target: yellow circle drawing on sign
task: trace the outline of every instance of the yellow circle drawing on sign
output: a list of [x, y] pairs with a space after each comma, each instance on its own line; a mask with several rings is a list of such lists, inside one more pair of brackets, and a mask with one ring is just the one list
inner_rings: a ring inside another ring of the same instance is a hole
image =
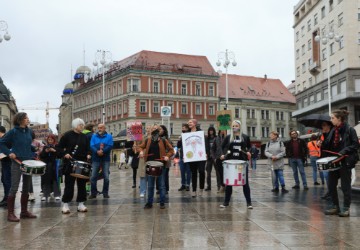
[[193, 156], [193, 152], [192, 151], [188, 151], [186, 154], [187, 158], [191, 159]]

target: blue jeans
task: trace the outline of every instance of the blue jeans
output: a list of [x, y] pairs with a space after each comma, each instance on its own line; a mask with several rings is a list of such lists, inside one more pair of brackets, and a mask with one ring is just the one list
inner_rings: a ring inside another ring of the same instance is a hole
[[11, 185], [11, 161], [5, 161], [1, 163], [2, 167], [1, 172], [1, 182], [3, 183], [4, 191], [4, 198], [6, 198], [8, 197]]
[[[318, 170], [317, 168], [316, 161], [320, 158], [315, 156], [310, 156], [310, 159], [311, 165], [313, 169], [313, 179], [314, 183], [317, 182], [317, 172]], [[320, 174], [320, 177], [322, 181], [323, 183], [324, 181], [324, 177], [321, 170], [320, 172], [319, 170]]]
[[140, 177], [140, 194], [144, 194], [146, 193], [147, 185], [147, 179], [148, 177], [146, 176], [144, 177]]
[[292, 166], [294, 181], [295, 179], [295, 184], [298, 186], [300, 186], [300, 183], [298, 175], [298, 171], [299, 171], [302, 179], [303, 185], [305, 187], [307, 187], [307, 183], [305, 171], [304, 166], [302, 159], [292, 158], [290, 158], [289, 161], [291, 168]]
[[[98, 174], [100, 167], [100, 162], [93, 162], [92, 165], [91, 187], [91, 195], [97, 195], [97, 184]], [[107, 195], [109, 191], [109, 171], [110, 163], [108, 160], [107, 162], [103, 162], [101, 163], [103, 175], [104, 175], [104, 180], [103, 189], [102, 191], [103, 195]]]
[[329, 171], [320, 171], [320, 177], [322, 174], [324, 181], [325, 181], [328, 188], [329, 190]]
[[156, 177], [148, 175], [148, 198], [148, 202], [146, 203], [153, 204], [154, 193], [156, 178], [158, 178], [159, 187], [160, 195], [160, 203], [165, 203], [166, 188], [165, 187], [165, 176], [166, 174], [165, 167], [162, 168], [162, 173], [160, 176]]
[[181, 175], [181, 185], [184, 186], [188, 186], [189, 188], [191, 181], [191, 172], [190, 167], [188, 163], [184, 163], [183, 159], [180, 159], [179, 163]]
[[283, 169], [275, 169], [274, 171], [275, 177], [274, 184], [274, 188], [279, 188], [279, 182], [282, 187], [285, 187], [285, 182], [283, 174]]
[[256, 164], [257, 158], [251, 158], [251, 163], [253, 171], [254, 170], [256, 170]]

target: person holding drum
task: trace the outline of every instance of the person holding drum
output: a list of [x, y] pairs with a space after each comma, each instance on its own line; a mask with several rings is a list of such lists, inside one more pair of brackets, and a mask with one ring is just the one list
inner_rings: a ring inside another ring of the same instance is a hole
[[279, 182], [280, 182], [282, 189], [282, 193], [286, 193], [290, 192], [285, 188], [285, 182], [283, 174], [284, 165], [285, 147], [283, 142], [279, 140], [279, 133], [276, 131], [272, 131], [270, 134], [270, 141], [266, 144], [265, 153], [266, 157], [268, 157], [268, 162], [272, 169], [271, 170], [275, 176], [275, 178], [272, 178], [273, 184], [273, 189], [270, 191], [277, 193], [279, 192]]
[[46, 139], [47, 145], [45, 146], [40, 154], [40, 159], [46, 163], [46, 169], [45, 174], [41, 176], [41, 181], [43, 190], [43, 194], [42, 201], [48, 201], [49, 196], [52, 191], [54, 192], [55, 200], [60, 200], [61, 192], [58, 181], [58, 174], [59, 176], [58, 170], [56, 164], [57, 153], [56, 148], [56, 136], [50, 133]]
[[106, 132], [106, 128], [105, 124], [98, 124], [98, 132], [92, 136], [90, 143], [90, 147], [92, 152], [92, 165], [91, 188], [91, 193], [88, 199], [96, 198], [97, 192], [97, 181], [99, 173], [100, 165], [102, 166], [102, 170], [104, 177], [103, 189], [102, 193], [104, 198], [110, 198], [108, 193], [109, 191], [109, 184], [110, 162], [110, 154], [113, 147], [113, 140], [112, 135]]
[[[241, 132], [241, 122], [238, 120], [233, 120], [232, 125], [231, 134], [226, 136], [222, 144], [223, 155], [219, 158], [222, 160], [239, 160], [246, 161], [245, 167], [246, 169], [246, 183], [243, 187], [243, 192], [246, 199], [248, 209], [252, 209], [251, 195], [249, 182], [248, 177], [248, 161], [251, 156], [249, 151], [251, 147], [250, 140], [249, 136]], [[229, 206], [230, 201], [232, 193], [232, 186], [228, 185], [225, 188], [225, 198], [224, 203], [220, 205], [221, 208], [225, 208]]]
[[33, 159], [33, 149], [31, 145], [32, 140], [31, 133], [31, 129], [28, 127], [29, 123], [29, 119], [26, 113], [20, 112], [14, 116], [13, 121], [14, 128], [4, 135], [0, 140], [0, 151], [12, 159], [11, 172], [11, 187], [7, 202], [8, 212], [8, 221], [13, 222], [20, 222], [19, 218], [14, 213], [15, 200], [19, 185], [22, 176], [23, 181], [22, 188], [22, 192], [20, 200], [21, 204], [21, 209], [20, 218], [36, 218], [37, 216], [29, 212], [27, 207], [28, 203], [30, 185], [32, 181], [32, 175], [22, 175], [21, 166], [21, 161], [29, 160]]
[[[359, 145], [357, 134], [354, 128], [350, 127], [346, 121], [349, 113], [347, 110], [335, 110], [331, 112], [331, 121], [334, 126], [326, 139], [322, 142], [321, 149], [338, 157], [337, 161], [340, 161], [340, 168], [333, 170], [329, 170], [329, 189], [332, 200], [332, 206], [324, 212], [327, 215], [338, 215], [341, 217], [347, 217], [350, 215], [351, 195], [351, 171], [355, 166], [356, 162], [360, 159], [357, 152]], [[343, 208], [340, 212], [339, 200], [337, 190], [337, 186], [339, 177], [341, 182], [341, 187], [344, 197]]]
[[[82, 133], [85, 124], [83, 120], [79, 118], [75, 118], [72, 122], [72, 126], [73, 130], [66, 132], [61, 138], [59, 142], [57, 150], [60, 157], [63, 157], [63, 173], [65, 176], [65, 184], [64, 193], [62, 199], [63, 204], [62, 213], [65, 214], [69, 214], [70, 210], [68, 204], [73, 198], [74, 194], [74, 190], [75, 180], [77, 183], [77, 197], [76, 201], [79, 203], [77, 210], [80, 212], [87, 212], [87, 209], [84, 204], [86, 200], [86, 183], [87, 179], [77, 178], [71, 175], [73, 170], [73, 162], [81, 161], [79, 163], [85, 162], [91, 159], [91, 155], [90, 144], [86, 135]], [[88, 167], [83, 164], [83, 167]]]
[[158, 125], [154, 125], [152, 128], [151, 137], [144, 141], [139, 147], [140, 150], [139, 157], [144, 159], [147, 165], [149, 165], [149, 169], [156, 169], [160, 168], [162, 170], [160, 172], [156, 171], [153, 176], [151, 172], [148, 173], [148, 191], [147, 202], [144, 207], [144, 209], [151, 209], [153, 206], [153, 201], [155, 185], [156, 178], [160, 179], [159, 180], [160, 200], [160, 209], [165, 209], [165, 199], [166, 195], [165, 180], [165, 164], [169, 161], [171, 156], [174, 155], [174, 150], [172, 146], [169, 141], [160, 137], [159, 132]]

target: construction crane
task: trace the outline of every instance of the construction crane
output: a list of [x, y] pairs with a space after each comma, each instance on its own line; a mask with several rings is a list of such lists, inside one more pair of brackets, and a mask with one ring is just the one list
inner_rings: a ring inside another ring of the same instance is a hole
[[[50, 107], [49, 102], [48, 100], [46, 103], [46, 107], [40, 107], [34, 106], [36, 107], [32, 106], [19, 108], [19, 110], [45, 110], [46, 118], [46, 124], [49, 125], [49, 111], [52, 110], [59, 110], [59, 108]], [[36, 105], [35, 103], [34, 105]]]

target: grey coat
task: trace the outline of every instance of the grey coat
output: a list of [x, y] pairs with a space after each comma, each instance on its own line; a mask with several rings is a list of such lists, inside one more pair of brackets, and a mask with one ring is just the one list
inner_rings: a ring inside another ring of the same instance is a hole
[[[274, 170], [279, 169], [283, 169], [284, 167], [285, 148], [284, 143], [279, 140], [275, 141], [271, 141], [271, 139], [269, 143], [266, 143], [265, 154], [267, 158], [268, 156], [268, 163], [271, 167], [272, 164]], [[276, 156], [278, 159], [275, 161], [274, 162], [271, 158], [272, 156]]]

